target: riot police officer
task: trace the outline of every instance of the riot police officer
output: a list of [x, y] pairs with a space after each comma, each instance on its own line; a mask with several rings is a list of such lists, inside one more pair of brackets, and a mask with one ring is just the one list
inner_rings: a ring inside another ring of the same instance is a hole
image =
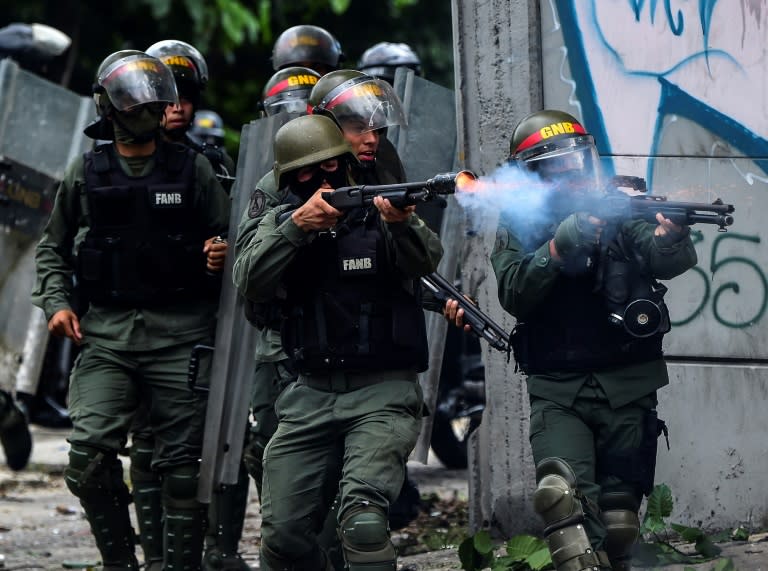
[[283, 111], [294, 117], [307, 114], [307, 104], [310, 93], [321, 77], [319, 73], [310, 68], [298, 66], [292, 66], [277, 71], [267, 82], [262, 92], [262, 98], [259, 108], [267, 116], [273, 116]]
[[[171, 70], [158, 59], [133, 49], [110, 54], [99, 67], [93, 92], [100, 120], [85, 131], [92, 136], [108, 134], [115, 142], [103, 144], [73, 161], [58, 189], [54, 207], [36, 251], [37, 281], [31, 300], [45, 311], [51, 333], [71, 338], [82, 347], [71, 376], [70, 395], [73, 429], [65, 482], [83, 506], [105, 568], [138, 569], [128, 507], [130, 499], [117, 453], [124, 445], [139, 403], [149, 402], [149, 422], [155, 441], [151, 468], [162, 473], [162, 508], [164, 512], [164, 569], [199, 569], [202, 550], [205, 509], [196, 499], [205, 403], [187, 387], [186, 376], [192, 346], [212, 342], [219, 288], [227, 246], [214, 239], [228, 228], [229, 202], [206, 159], [186, 147], [165, 141], [160, 136], [160, 121], [167, 106], [178, 101]], [[72, 311], [73, 274], [89, 308], [81, 316]]]
[[421, 60], [409, 45], [404, 43], [380, 42], [365, 50], [358, 63], [357, 69], [367, 74], [394, 84], [395, 72], [398, 67], [406, 67], [414, 71], [416, 75], [421, 76]]
[[[356, 70], [337, 70], [324, 75], [310, 93], [308, 107], [313, 114], [325, 115], [333, 119], [342, 130], [344, 136], [358, 160], [352, 167], [352, 175], [357, 184], [392, 184], [406, 182], [404, 167], [394, 147], [386, 136], [387, 128], [395, 126], [405, 127], [407, 123], [401, 102], [390, 86], [380, 80]], [[389, 521], [391, 529], [401, 529], [418, 516], [420, 503], [420, 493], [415, 483], [409, 477], [406, 469], [403, 487], [397, 500], [390, 506]]]
[[199, 142], [200, 145], [204, 144], [215, 147], [223, 147], [225, 136], [224, 124], [223, 120], [219, 114], [212, 110], [206, 109], [200, 109], [195, 112], [190, 128], [188, 132], [189, 137]]
[[[657, 439], [664, 425], [656, 418], [657, 390], [669, 382], [662, 351], [662, 338], [670, 327], [660, 279], [670, 279], [695, 266], [697, 259], [688, 228], [677, 225], [659, 213], [654, 224], [639, 220], [605, 222], [588, 211], [568, 211], [577, 194], [600, 196], [598, 157], [593, 139], [575, 117], [561, 111], [545, 110], [528, 115], [516, 127], [511, 137], [510, 161], [555, 187], [550, 202], [557, 214], [540, 226], [511, 221], [502, 214], [491, 262], [497, 277], [500, 305], [517, 319], [513, 340], [516, 361], [526, 374], [531, 404], [530, 435], [538, 485], [533, 504], [545, 523], [545, 534], [557, 570], [606, 569], [628, 571], [631, 563], [630, 551], [639, 531], [638, 511], [643, 496], [653, 489]], [[614, 315], [628, 306], [643, 307], [636, 324], [618, 322]]]
[[[179, 96], [179, 102], [166, 106], [163, 125], [163, 133], [169, 140], [186, 145], [203, 155], [210, 163], [224, 189], [229, 192], [234, 179], [235, 165], [221, 143], [211, 144], [212, 140], [198, 138], [192, 134], [194, 122], [204, 117], [199, 110], [205, 88], [209, 80], [209, 69], [204, 56], [193, 46], [186, 42], [171, 39], [157, 42], [147, 48], [146, 53], [156, 57], [168, 66], [173, 74]], [[238, 545], [244, 523], [249, 481], [243, 465], [238, 483], [216, 491], [212, 499], [209, 509], [203, 564], [203, 569], [247, 569], [247, 565], [238, 554]], [[161, 525], [160, 519], [162, 514], [153, 509], [157, 504], [156, 493], [157, 488], [149, 472], [146, 451], [153, 448], [146, 443], [152, 437], [143, 430], [133, 435], [134, 444], [131, 448], [131, 471], [138, 479], [140, 491], [134, 486], [134, 497], [138, 519], [144, 526], [141, 537], [143, 549], [157, 553], [157, 545], [148, 538], [157, 537], [156, 533], [149, 531]], [[223, 124], [219, 128], [221, 135], [219, 141], [223, 141]]]
[[235, 163], [221, 143], [216, 146], [189, 134], [201, 104], [203, 92], [209, 80], [208, 66], [204, 57], [194, 46], [179, 40], [163, 40], [152, 44], [145, 52], [158, 58], [170, 68], [173, 73], [179, 96], [179, 101], [168, 106], [164, 115], [163, 132], [169, 140], [187, 145], [204, 155], [208, 159], [224, 188], [229, 192], [233, 183], [235, 171]]
[[307, 105], [313, 114], [320, 114], [332, 118], [342, 130], [358, 161], [354, 166], [353, 176], [357, 182], [368, 184], [387, 184], [405, 181], [404, 167], [394, 147], [386, 137], [386, 128], [394, 126], [406, 126], [407, 122], [399, 99], [389, 84], [356, 70], [338, 70], [323, 76], [312, 90]]
[[[274, 175], [278, 188], [288, 190], [282, 205], [263, 212], [263, 200], [251, 202], [260, 219], [242, 239], [234, 267], [234, 282], [244, 296], [256, 302], [272, 302], [283, 290], [283, 345], [299, 372], [298, 380], [282, 392], [276, 406], [280, 422], [264, 453], [262, 552], [271, 569], [325, 568], [327, 561], [316, 539], [333, 499], [340, 492], [339, 531], [349, 569], [395, 569], [396, 554], [388, 535], [387, 511], [402, 487], [405, 461], [416, 440], [421, 424], [422, 398], [416, 372], [425, 368], [427, 351], [424, 318], [414, 280], [435, 269], [442, 252], [438, 239], [409, 208], [400, 210], [378, 197], [370, 209], [359, 209], [344, 216], [322, 199], [322, 191], [348, 184], [347, 165], [356, 161], [336, 124], [326, 117], [310, 115], [290, 120], [276, 134]], [[360, 264], [343, 264], [351, 259], [368, 261]], [[283, 222], [280, 216], [293, 209]]]
[[312, 25], [297, 25], [285, 30], [279, 35], [274, 44], [271, 57], [273, 68], [276, 71], [293, 66], [307, 67], [322, 75], [339, 68], [345, 57], [339, 42], [332, 34], [323, 28]]

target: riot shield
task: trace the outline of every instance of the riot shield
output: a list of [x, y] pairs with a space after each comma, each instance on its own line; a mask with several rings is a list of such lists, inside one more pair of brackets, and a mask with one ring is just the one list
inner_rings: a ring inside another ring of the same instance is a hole
[[34, 248], [51, 210], [57, 185], [71, 159], [89, 148], [91, 141], [81, 132], [94, 113], [92, 101], [22, 69], [12, 59], [2, 59], [0, 63], [0, 365], [0, 386], [11, 390], [16, 386], [36, 388], [48, 339], [48, 331], [41, 311], [29, 302], [29, 294], [34, 284]]
[[227, 257], [221, 291], [205, 425], [197, 500], [209, 504], [213, 493], [220, 485], [236, 485], [247, 427], [256, 341], [255, 328], [246, 320], [243, 308], [244, 300], [238, 293], [231, 279], [235, 255], [234, 248], [238, 226], [242, 213], [246, 209], [253, 189], [264, 173], [271, 169], [273, 160], [272, 142], [276, 132], [290, 117], [284, 113], [250, 122], [243, 126], [235, 181], [231, 194], [232, 199], [228, 240], [231, 248]]
[[[425, 180], [438, 173], [456, 170], [459, 166], [456, 154], [457, 138], [454, 92], [415, 75], [412, 70], [402, 67], [396, 70], [394, 87], [403, 104], [408, 124], [407, 128], [394, 127], [388, 130], [388, 138], [393, 142], [404, 165], [408, 180]], [[417, 207], [417, 211], [429, 226], [440, 234], [444, 252], [437, 271], [442, 275], [451, 278], [456, 275], [461, 238], [455, 230], [459, 226], [460, 216], [459, 208], [454, 198], [450, 197], [443, 209], [431, 203]], [[429, 350], [429, 367], [420, 377], [425, 403], [430, 412], [435, 413], [448, 323], [440, 314], [429, 311], [426, 315]], [[424, 418], [420, 435], [412, 454], [413, 458], [423, 463], [427, 462], [434, 416], [430, 414]]]

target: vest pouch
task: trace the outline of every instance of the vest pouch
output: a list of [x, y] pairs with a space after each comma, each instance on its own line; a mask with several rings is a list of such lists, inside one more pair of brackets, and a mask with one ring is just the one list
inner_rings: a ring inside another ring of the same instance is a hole
[[77, 274], [80, 282], [89, 282], [97, 280], [103, 275], [102, 261], [103, 259], [102, 252], [97, 249], [81, 247], [78, 253], [77, 262], [78, 269]]
[[135, 223], [136, 209], [136, 201], [139, 197], [140, 190], [127, 185], [120, 186], [101, 186], [89, 190], [90, 215], [92, 219], [92, 225], [101, 228], [127, 227]]
[[610, 304], [616, 304], [622, 306], [626, 303], [629, 297], [631, 276], [630, 271], [630, 265], [628, 262], [614, 259], [609, 256], [604, 256], [603, 261], [605, 267], [603, 271], [603, 293], [605, 297]]

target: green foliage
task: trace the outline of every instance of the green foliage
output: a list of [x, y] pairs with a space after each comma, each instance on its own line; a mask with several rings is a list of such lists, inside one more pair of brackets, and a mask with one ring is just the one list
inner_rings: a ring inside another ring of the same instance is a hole
[[238, 156], [239, 135], [243, 125], [257, 118], [256, 106], [264, 86], [274, 72], [270, 61], [273, 39], [286, 28], [299, 24], [314, 24], [325, 28], [338, 38], [346, 55], [343, 67], [354, 68], [365, 49], [380, 41], [407, 42], [421, 58], [424, 78], [453, 89], [453, 45], [450, 3], [443, 0], [390, 0], [374, 3], [348, 0], [294, 0], [290, 2], [275, 0], [140, 0], [136, 2], [101, 2], [26, 0], [22, 2], [11, 2], [0, 16], [0, 22], [41, 22], [55, 27], [77, 39], [69, 53], [59, 62], [50, 78], [81, 95], [89, 96], [95, 70], [104, 57], [119, 49], [143, 49], [160, 40], [175, 39], [189, 42], [203, 53], [208, 63], [211, 78], [203, 97], [203, 108], [215, 109], [223, 117], [227, 130], [227, 149], [231, 156]]
[[[648, 499], [645, 516], [641, 526], [641, 533], [644, 539], [636, 547], [634, 554], [634, 559], [644, 566], [666, 565], [676, 563], [698, 563], [714, 559], [721, 553], [721, 549], [714, 543], [713, 539], [701, 529], [668, 522], [666, 520], [671, 514], [674, 506], [671, 491], [664, 483], [655, 486]], [[687, 554], [674, 547], [666, 538], [672, 534], [676, 535], [685, 542], [694, 544], [695, 554]], [[732, 569], [732, 562], [726, 558], [715, 567], [723, 570]]]
[[463, 569], [467, 571], [476, 571], [489, 568], [493, 571], [539, 571], [552, 568], [552, 561], [546, 543], [542, 540], [533, 536], [524, 534], [513, 537], [505, 545], [506, 555], [497, 556], [494, 551], [494, 544], [487, 530], [481, 530], [461, 543], [459, 550], [459, 556]]
[[348, 8], [351, 0], [329, 0], [331, 8], [335, 14], [343, 14]]
[[241, 45], [244, 41], [255, 42], [258, 37], [259, 31], [262, 23], [252, 11], [236, 0], [218, 0], [216, 1], [221, 17], [221, 26], [230, 40], [236, 45]]
[[730, 539], [737, 541], [744, 541], [748, 540], [750, 534], [748, 530], [743, 527], [739, 526], [730, 533]]

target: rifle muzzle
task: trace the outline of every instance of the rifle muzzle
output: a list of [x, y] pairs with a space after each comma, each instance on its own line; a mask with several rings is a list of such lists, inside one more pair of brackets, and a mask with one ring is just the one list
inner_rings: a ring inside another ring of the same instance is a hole
[[437, 194], [454, 194], [457, 188], [460, 190], [469, 185], [477, 179], [476, 175], [472, 172], [468, 170], [461, 170], [463, 171], [445, 173], [439, 174], [427, 180], [426, 185], [427, 189], [432, 193]]

